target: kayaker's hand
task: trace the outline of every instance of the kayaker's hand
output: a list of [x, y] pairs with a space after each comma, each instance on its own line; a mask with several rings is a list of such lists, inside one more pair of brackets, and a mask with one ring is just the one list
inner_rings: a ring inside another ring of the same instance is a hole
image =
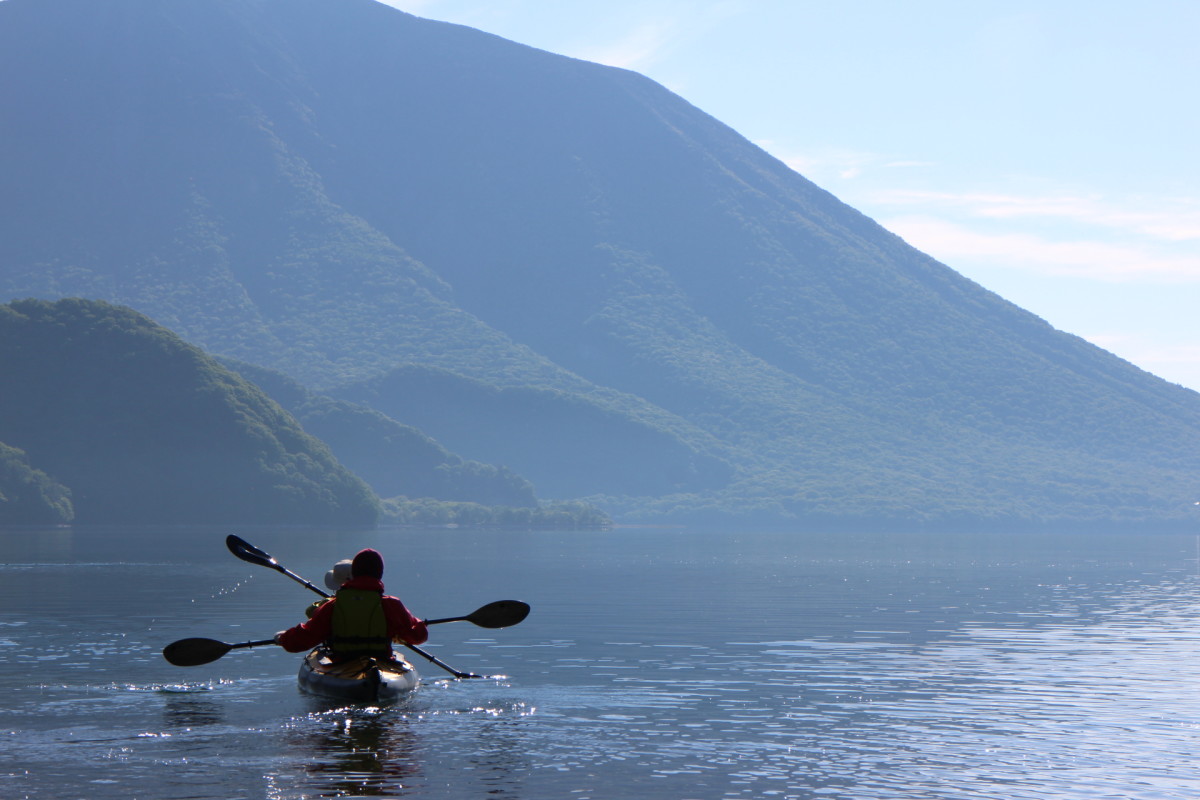
[[284, 635], [285, 631], [280, 631], [274, 635], [273, 639], [274, 639], [275, 644], [282, 646], [281, 637]]

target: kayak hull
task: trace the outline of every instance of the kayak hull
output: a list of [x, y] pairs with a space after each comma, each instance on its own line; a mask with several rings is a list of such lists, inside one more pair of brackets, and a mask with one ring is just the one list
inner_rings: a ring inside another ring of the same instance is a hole
[[358, 703], [385, 703], [394, 701], [412, 692], [418, 686], [419, 676], [414, 667], [398, 655], [390, 659], [363, 657], [335, 663], [329, 659], [327, 651], [319, 647], [309, 653], [302, 662], [298, 675], [298, 681], [301, 689], [311, 694]]

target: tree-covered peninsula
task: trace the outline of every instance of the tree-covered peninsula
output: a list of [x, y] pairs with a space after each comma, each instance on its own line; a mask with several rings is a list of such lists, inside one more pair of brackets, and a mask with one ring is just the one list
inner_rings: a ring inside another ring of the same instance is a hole
[[[375, 525], [380, 513], [379, 500], [365, 483], [339, 464], [324, 444], [304, 431], [297, 422], [260, 390], [140, 313], [103, 302], [68, 299], [57, 302], [24, 300], [0, 307], [0, 441], [9, 446], [0, 451], [5, 495], [17, 498], [22, 509], [39, 504], [28, 499], [35, 490], [46, 498], [40, 505], [60, 508], [59, 521], [69, 518], [71, 506], [78, 523], [250, 523]], [[0, 512], [11, 522], [23, 513], [10, 502], [0, 502]], [[31, 488], [13, 493], [16, 482]]]
[[70, 491], [41, 471], [32, 467], [23, 451], [0, 442], [0, 525], [39, 525], [68, 523], [74, 518], [74, 510], [70, 498]]

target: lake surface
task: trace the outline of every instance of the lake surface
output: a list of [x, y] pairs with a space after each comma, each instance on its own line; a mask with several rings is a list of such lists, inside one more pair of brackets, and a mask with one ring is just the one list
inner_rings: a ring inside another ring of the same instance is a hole
[[[1200, 797], [1199, 537], [1172, 535], [829, 535], [633, 529], [588, 533], [383, 530], [367, 532], [167, 528], [0, 531], [0, 798], [189, 798], [218, 800], [338, 797], [702, 800], [733, 798], [1123, 799]], [[493, 632], [460, 622], [435, 627], [428, 649], [452, 666], [492, 677], [460, 682], [414, 655], [425, 683], [410, 699], [389, 708], [346, 707], [302, 695], [295, 684], [298, 658], [272, 646], [234, 651], [210, 665], [184, 669], [167, 664], [159, 653], [172, 640], [198, 635], [233, 642], [261, 639], [300, 620], [313, 594], [280, 574], [234, 559], [223, 544], [234, 531], [317, 584], [333, 561], [373, 545], [387, 558], [386, 584], [421, 617], [458, 616], [496, 599], [525, 599], [534, 609], [522, 625]]]

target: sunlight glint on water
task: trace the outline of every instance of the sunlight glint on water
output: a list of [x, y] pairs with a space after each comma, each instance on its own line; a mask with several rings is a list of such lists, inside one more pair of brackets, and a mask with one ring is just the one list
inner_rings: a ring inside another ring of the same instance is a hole
[[458, 683], [416, 658], [425, 685], [407, 701], [384, 709], [344, 707], [300, 695], [295, 686], [297, 659], [272, 648], [239, 651], [203, 668], [171, 668], [158, 653], [169, 640], [197, 635], [235, 641], [260, 638], [298, 620], [309, 599], [300, 586], [232, 559], [221, 545], [225, 531], [54, 533], [46, 545], [0, 533], [0, 738], [0, 798], [306, 798], [343, 796], [553, 798], [996, 798], [1199, 798], [1200, 682], [1196, 537], [974, 536], [870, 537], [627, 531], [592, 534], [424, 532], [316, 533], [259, 530], [244, 534], [302, 574], [316, 576], [360, 545], [380, 548], [389, 559], [388, 585], [421, 615], [456, 615], [495, 599], [521, 598], [534, 606], [530, 619], [511, 629], [490, 632], [462, 623], [438, 627], [429, 648], [450, 664], [504, 677]]

